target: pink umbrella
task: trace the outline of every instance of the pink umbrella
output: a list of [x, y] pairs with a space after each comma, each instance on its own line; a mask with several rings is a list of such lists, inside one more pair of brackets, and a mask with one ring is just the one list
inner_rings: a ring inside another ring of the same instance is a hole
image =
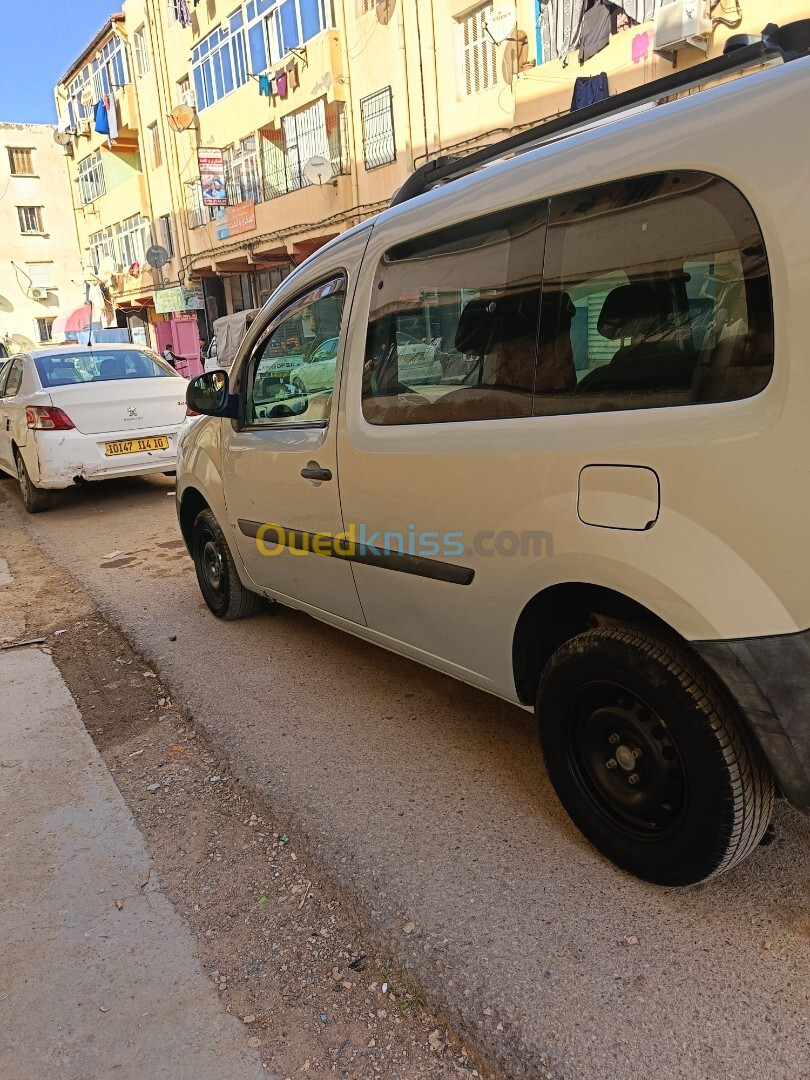
[[56, 333], [68, 333], [86, 330], [90, 328], [92, 313], [92, 306], [88, 304], [72, 311], [65, 315], [61, 315], [56, 318], [52, 330]]

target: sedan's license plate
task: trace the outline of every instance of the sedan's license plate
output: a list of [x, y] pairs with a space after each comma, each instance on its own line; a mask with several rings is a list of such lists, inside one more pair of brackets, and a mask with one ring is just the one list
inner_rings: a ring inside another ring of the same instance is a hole
[[105, 444], [105, 456], [115, 456], [132, 453], [159, 450], [167, 450], [170, 442], [166, 436], [158, 436], [110, 442]]

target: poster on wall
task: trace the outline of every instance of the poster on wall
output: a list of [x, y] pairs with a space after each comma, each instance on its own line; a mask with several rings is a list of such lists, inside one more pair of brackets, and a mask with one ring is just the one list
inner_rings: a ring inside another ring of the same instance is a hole
[[202, 192], [203, 206], [226, 206], [228, 202], [222, 149], [198, 148], [198, 162]]

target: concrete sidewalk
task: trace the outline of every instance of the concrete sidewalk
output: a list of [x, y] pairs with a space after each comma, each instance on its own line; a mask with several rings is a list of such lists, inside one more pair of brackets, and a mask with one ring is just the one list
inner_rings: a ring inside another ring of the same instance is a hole
[[161, 891], [139, 830], [84, 727], [76, 705], [49, 655], [35, 647], [0, 653], [0, 1073], [1, 1080], [95, 1080], [110, 1075], [122, 1080], [253, 1080], [267, 1077], [240, 1021], [226, 1013], [212, 985], [199, 970], [190, 933]]

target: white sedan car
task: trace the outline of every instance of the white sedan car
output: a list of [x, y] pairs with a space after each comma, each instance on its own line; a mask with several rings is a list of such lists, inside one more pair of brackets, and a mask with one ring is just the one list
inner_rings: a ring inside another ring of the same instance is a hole
[[114, 477], [175, 471], [178, 430], [186, 419], [185, 380], [155, 353], [133, 345], [102, 344], [86, 346], [57, 346], [34, 350], [7, 360], [0, 370], [0, 469], [18, 477], [25, 507], [31, 514], [47, 509], [52, 489], [66, 488], [75, 484]]

